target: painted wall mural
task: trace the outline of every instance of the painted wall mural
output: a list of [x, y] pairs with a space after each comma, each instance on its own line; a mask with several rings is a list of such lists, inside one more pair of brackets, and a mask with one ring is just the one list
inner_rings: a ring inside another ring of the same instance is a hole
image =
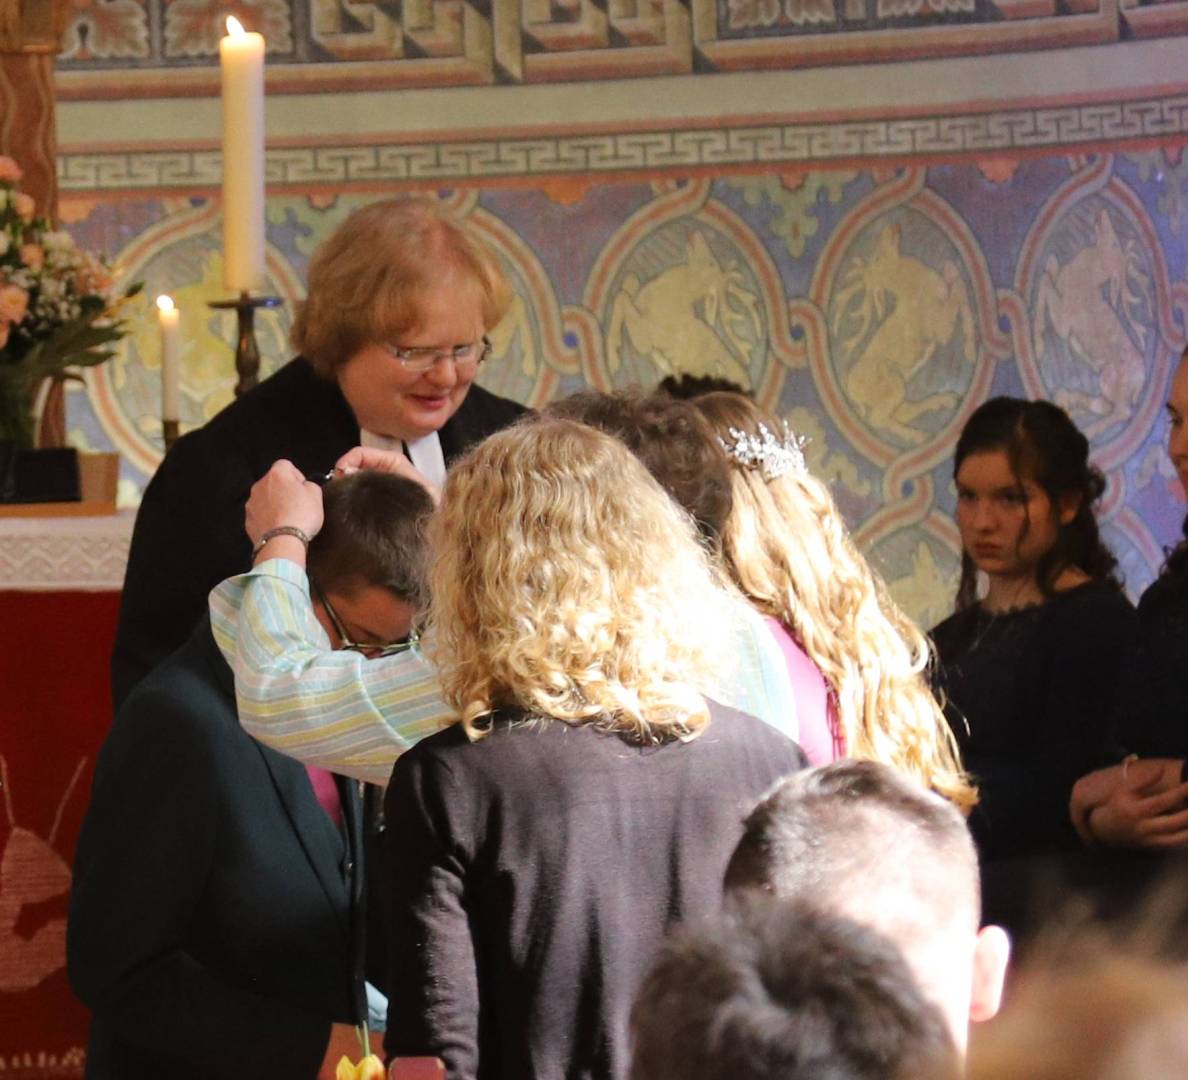
[[[201, 80], [175, 78], [179, 68], [216, 78], [213, 67], [224, 14], [233, 13], [267, 38], [273, 91], [302, 90], [318, 84], [361, 88], [516, 84], [911, 60], [946, 56], [1051, 49], [1182, 34], [1188, 31], [1188, 2], [1181, 0], [834, 0], [491, 0], [483, 3], [443, 0], [76, 0], [60, 61], [63, 93], [73, 96], [137, 94], [150, 84], [156, 94], [191, 93]], [[111, 76], [130, 72], [146, 77], [132, 82]]]
[[[957, 433], [973, 409], [993, 393], [1042, 396], [1059, 401], [1092, 438], [1095, 459], [1110, 481], [1101, 512], [1133, 593], [1152, 579], [1184, 513], [1165, 451], [1165, 389], [1188, 326], [1188, 223], [1182, 211], [1183, 162], [1174, 150], [1034, 158], [1013, 165], [964, 163], [691, 179], [626, 180], [560, 188], [437, 189], [437, 193], [499, 252], [516, 288], [517, 302], [494, 336], [494, 355], [479, 380], [491, 389], [536, 406], [583, 386], [650, 385], [668, 373], [716, 374], [735, 379], [809, 436], [809, 466], [829, 481], [847, 518], [907, 609], [926, 626], [949, 612], [959, 562], [950, 459]], [[183, 309], [183, 430], [202, 424], [230, 400], [234, 381], [230, 316], [205, 306], [222, 295], [217, 204], [202, 197], [164, 197], [95, 202], [75, 195], [63, 201], [63, 217], [80, 242], [109, 252], [129, 278], [144, 278], [148, 297], [171, 291]], [[70, 395], [69, 419], [75, 443], [122, 452], [124, 499], [133, 501], [160, 459], [158, 345], [147, 299], [140, 323], [112, 364], [89, 372], [87, 387]], [[345, 215], [374, 195], [320, 191], [269, 198], [268, 263], [272, 289], [286, 303], [258, 317], [265, 373], [288, 359], [285, 338], [312, 249]]]

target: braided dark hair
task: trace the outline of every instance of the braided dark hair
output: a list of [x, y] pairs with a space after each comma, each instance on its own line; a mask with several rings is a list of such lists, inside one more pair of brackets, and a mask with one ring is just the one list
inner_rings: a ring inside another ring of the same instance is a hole
[[[1055, 509], [1062, 500], [1075, 496], [1078, 510], [1070, 523], [1060, 523], [1054, 546], [1042, 556], [1036, 568], [1038, 586], [1045, 596], [1053, 596], [1055, 581], [1069, 567], [1077, 567], [1095, 581], [1121, 588], [1116, 558], [1101, 540], [1093, 508], [1105, 490], [1105, 478], [1089, 461], [1089, 442], [1063, 409], [1050, 402], [998, 396], [985, 402], [970, 416], [958, 440], [955, 452], [954, 477], [969, 454], [1000, 450], [1005, 452], [1016, 479], [1028, 478], [1044, 490]], [[960, 611], [976, 602], [976, 566], [968, 553], [963, 551], [961, 577], [955, 604]]]

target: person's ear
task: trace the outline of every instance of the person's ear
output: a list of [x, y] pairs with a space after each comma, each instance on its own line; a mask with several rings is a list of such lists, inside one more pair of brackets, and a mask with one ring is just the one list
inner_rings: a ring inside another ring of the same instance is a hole
[[970, 1006], [970, 1020], [976, 1022], [990, 1019], [997, 1014], [1000, 1006], [1011, 950], [1009, 936], [1001, 927], [991, 925], [982, 928], [978, 933], [975, 945]]
[[1081, 496], [1075, 493], [1069, 493], [1060, 497], [1058, 501], [1058, 517], [1061, 525], [1068, 525], [1073, 521], [1079, 511], [1081, 503]]

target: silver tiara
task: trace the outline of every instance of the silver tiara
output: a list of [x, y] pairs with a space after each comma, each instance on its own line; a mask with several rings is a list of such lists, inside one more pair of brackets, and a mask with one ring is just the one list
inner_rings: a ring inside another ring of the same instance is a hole
[[795, 434], [786, 422], [782, 422], [783, 439], [777, 439], [764, 423], [758, 424], [759, 436], [753, 435], [732, 427], [728, 429], [732, 442], [719, 438], [719, 442], [729, 457], [743, 467], [760, 470], [765, 480], [772, 480], [791, 470], [803, 472], [806, 468], [804, 448], [810, 442], [807, 436]]

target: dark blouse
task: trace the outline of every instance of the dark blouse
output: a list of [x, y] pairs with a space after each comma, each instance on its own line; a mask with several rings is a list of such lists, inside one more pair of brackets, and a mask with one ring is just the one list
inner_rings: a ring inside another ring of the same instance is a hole
[[1138, 606], [1138, 644], [1131, 662], [1127, 666], [1118, 708], [1117, 742], [1124, 751], [1155, 757], [1188, 758], [1188, 582], [1162, 577], [1145, 590]]
[[472, 744], [458, 726], [423, 741], [397, 761], [386, 798], [393, 947], [386, 1049], [390, 1055], [436, 1055], [445, 1059], [450, 1080], [605, 1080], [625, 1077], [629, 1065], [628, 1014], [636, 988], [664, 934], [678, 921], [710, 915], [720, 909], [724, 869], [741, 833], [744, 816], [776, 779], [805, 765], [798, 746], [759, 720], [714, 704], [709, 728], [691, 742], [643, 748], [591, 727], [500, 717], [488, 737]]
[[945, 699], [946, 716], [958, 741], [965, 764], [979, 786], [981, 799], [969, 821], [983, 858], [1004, 858], [1077, 848], [1078, 842], [1069, 820], [1068, 804], [1074, 782], [1109, 757], [1111, 723], [1122, 664], [1132, 646], [1136, 623], [1134, 609], [1120, 592], [1107, 585], [1091, 583], [1061, 593], [1040, 605], [1002, 613], [988, 613], [978, 605], [949, 617], [931, 632], [939, 658], [938, 680]]

